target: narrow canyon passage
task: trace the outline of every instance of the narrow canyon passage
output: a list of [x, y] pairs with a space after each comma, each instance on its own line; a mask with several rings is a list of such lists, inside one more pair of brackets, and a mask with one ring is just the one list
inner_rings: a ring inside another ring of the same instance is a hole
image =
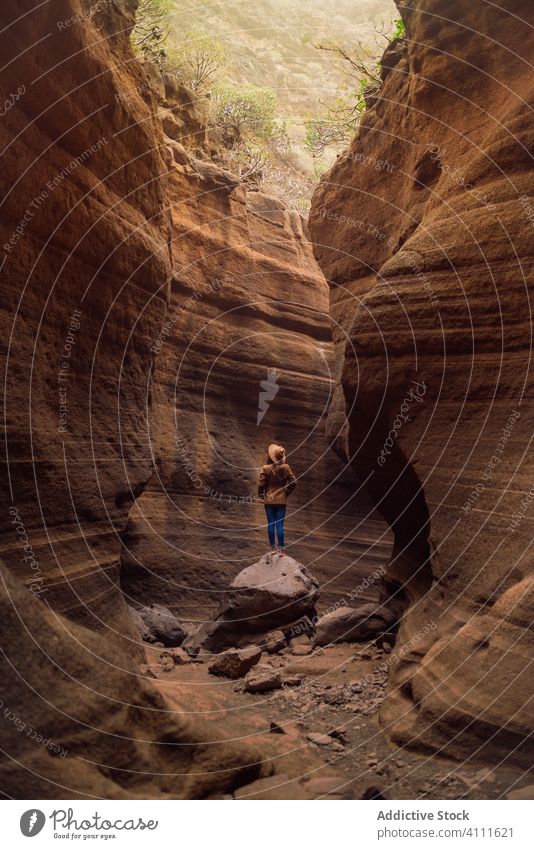
[[[533, 9], [525, 0], [500, 4], [421, 0], [395, 3], [395, 27], [366, 84], [350, 132], [323, 169], [308, 162], [307, 178], [298, 179], [286, 140], [314, 143], [309, 117], [283, 131], [269, 112], [259, 123], [276, 137], [276, 170], [264, 162], [265, 181], [250, 179], [247, 140], [238, 128], [214, 123], [214, 110], [228, 109], [225, 87], [203, 92], [135, 46], [141, 2], [64, 0], [59, 4], [3, 0], [0, 33], [3, 79], [9, 93], [0, 122], [2, 348], [5, 394], [0, 523], [2, 650], [1, 793], [13, 799], [494, 799], [532, 790], [533, 741], [532, 404], [531, 335], [533, 150]], [[271, 552], [259, 475], [269, 446], [285, 448], [285, 460], [297, 478], [295, 492], [284, 485], [286, 553]], [[311, 83], [325, 66], [311, 62], [303, 80], [304, 35], [290, 31], [277, 56], [296, 53], [283, 103], [291, 105], [300, 84], [309, 105]], [[254, 42], [242, 36], [239, 74], [252, 74]], [[272, 103], [263, 90], [261, 109]]]

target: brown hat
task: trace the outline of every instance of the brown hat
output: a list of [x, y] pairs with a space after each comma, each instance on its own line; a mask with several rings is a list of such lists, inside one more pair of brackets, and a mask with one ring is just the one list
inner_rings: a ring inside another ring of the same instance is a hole
[[268, 454], [270, 458], [275, 464], [284, 463], [286, 459], [285, 454], [285, 449], [281, 446], [274, 443], [268, 446]]

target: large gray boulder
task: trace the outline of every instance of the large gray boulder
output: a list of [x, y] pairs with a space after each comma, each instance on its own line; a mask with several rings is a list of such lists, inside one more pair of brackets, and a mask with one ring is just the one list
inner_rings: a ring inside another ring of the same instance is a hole
[[312, 621], [316, 618], [315, 606], [319, 596], [318, 582], [301, 563], [286, 555], [282, 557], [268, 553], [255, 563], [241, 571], [231, 583], [221, 602], [219, 612], [214, 620], [204, 623], [184, 641], [184, 648], [193, 653], [200, 651], [215, 653], [231, 647], [257, 643], [275, 629], [287, 630], [307, 615]]
[[395, 616], [392, 611], [385, 607], [369, 603], [353, 609], [347, 606], [341, 607], [324, 615], [317, 621], [314, 639], [314, 644], [318, 646], [324, 646], [340, 642], [362, 642], [376, 639], [392, 629], [395, 623]]
[[181, 646], [186, 634], [178, 620], [168, 608], [158, 604], [154, 604], [149, 607], [130, 608], [134, 619], [134, 623], [138, 629], [142, 638], [148, 642], [160, 642], [167, 647]]

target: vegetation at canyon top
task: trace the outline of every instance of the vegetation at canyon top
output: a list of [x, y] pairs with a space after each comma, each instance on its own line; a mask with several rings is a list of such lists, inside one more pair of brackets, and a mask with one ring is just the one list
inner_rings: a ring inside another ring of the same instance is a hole
[[391, 0], [361, 0], [360, 17], [355, 24], [354, 4], [339, 0], [325, 11], [318, 2], [295, 2], [289, 11], [277, 0], [260, 0], [251, 4], [223, 4], [210, 0], [205, 5], [200, 23], [197, 9], [186, 0], [140, 0], [132, 40], [137, 54], [188, 87], [197, 98], [209, 101], [210, 121], [222, 140], [221, 165], [234, 173], [251, 186], [273, 193], [305, 215], [316, 183], [352, 137], [367, 104], [380, 88], [380, 57], [387, 43], [403, 37], [404, 27]]

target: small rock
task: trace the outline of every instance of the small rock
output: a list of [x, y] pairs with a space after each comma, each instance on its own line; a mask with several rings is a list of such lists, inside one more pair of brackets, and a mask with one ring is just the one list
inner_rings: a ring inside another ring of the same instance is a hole
[[309, 637], [305, 634], [301, 634], [291, 638], [289, 645], [290, 645], [292, 649], [296, 648], [298, 646], [311, 646], [311, 642]]
[[164, 672], [171, 672], [174, 668], [174, 663], [173, 659], [169, 656], [163, 656], [160, 662], [161, 667]]
[[208, 670], [212, 675], [223, 676], [234, 680], [245, 676], [255, 664], [259, 662], [262, 652], [258, 646], [251, 646], [244, 649], [231, 649], [219, 654], [213, 662], [209, 665]]
[[288, 645], [284, 634], [280, 629], [269, 633], [262, 641], [261, 645], [264, 650], [270, 654], [275, 654], [283, 649]]
[[139, 668], [141, 674], [146, 677], [156, 679], [156, 676], [157, 677], [149, 666], [145, 664], [142, 664]]
[[287, 686], [292, 687], [300, 686], [302, 682], [301, 678], [297, 676], [288, 676], [283, 679], [283, 684]]
[[171, 654], [173, 661], [175, 665], [183, 665], [191, 663], [193, 659], [188, 654], [187, 652], [180, 648], [179, 648], [172, 651]]
[[249, 678], [245, 681], [245, 690], [251, 693], [262, 693], [282, 688], [282, 680], [280, 676], [277, 672], [266, 672], [266, 673]]
[[188, 664], [192, 662], [192, 660], [186, 652], [182, 649], [178, 648], [179, 649], [167, 649], [160, 653], [160, 661], [163, 661], [164, 658], [169, 658], [173, 664], [178, 665]]
[[391, 645], [389, 643], [385, 642], [382, 647], [384, 652], [384, 653], [389, 654], [391, 653], [392, 649]]
[[330, 736], [340, 741], [341, 743], [346, 744], [350, 742], [346, 732], [346, 728], [343, 726], [336, 728], [329, 732], [329, 736]]
[[331, 746], [334, 742], [330, 736], [323, 733], [311, 732], [307, 734], [307, 740], [316, 745], [321, 746]]
[[298, 645], [291, 648], [290, 651], [293, 656], [306, 656], [312, 653], [312, 649], [313, 650], [311, 645]]
[[283, 734], [287, 733], [281, 721], [272, 720], [270, 724], [270, 733]]

